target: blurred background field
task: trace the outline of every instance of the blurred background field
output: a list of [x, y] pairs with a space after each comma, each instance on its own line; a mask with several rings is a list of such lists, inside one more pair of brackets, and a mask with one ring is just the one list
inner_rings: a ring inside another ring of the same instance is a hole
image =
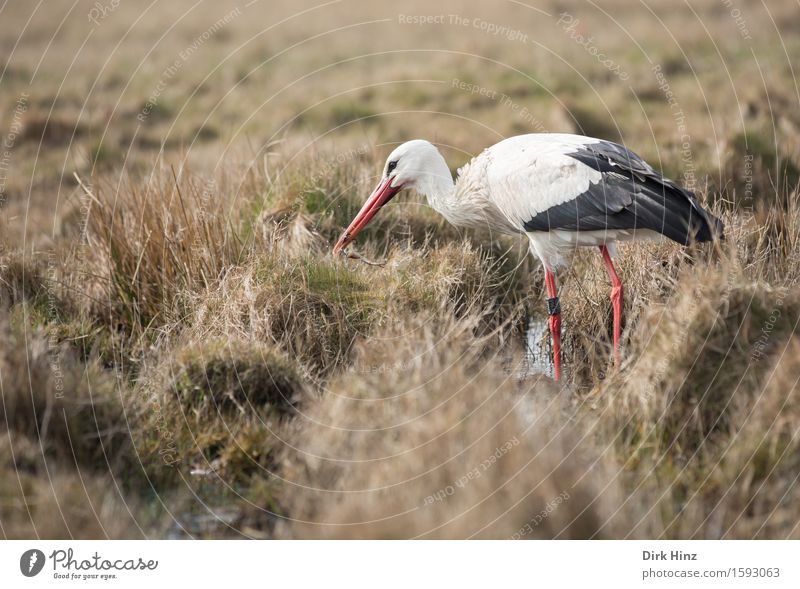
[[[779, 538], [800, 536], [799, 280], [800, 92], [793, 63], [800, 52], [797, 3], [788, 1], [496, 2], [163, 2], [55, 0], [43, 4], [8, 2], [0, 8], [0, 525], [3, 537], [198, 537]], [[454, 170], [504, 136], [541, 131], [580, 133], [621, 142], [686, 186], [726, 222], [727, 241], [715, 247], [681, 249], [669, 243], [623, 246], [620, 270], [626, 286], [625, 360], [619, 372], [609, 364], [611, 314], [605, 273], [595, 252], [580, 253], [563, 283], [568, 377], [561, 387], [529, 367], [531, 357], [546, 357], [547, 343], [524, 333], [545, 314], [542, 271], [518, 241], [450, 228], [415, 194], [400, 197], [377, 217], [356, 248], [385, 267], [332, 259], [329, 248], [373, 187], [384, 158], [399, 143], [419, 136], [437, 144]]]

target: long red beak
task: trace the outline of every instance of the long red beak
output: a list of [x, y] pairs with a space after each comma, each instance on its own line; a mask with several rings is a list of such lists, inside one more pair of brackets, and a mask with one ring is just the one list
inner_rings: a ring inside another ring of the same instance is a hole
[[388, 177], [380, 182], [369, 197], [359, 212], [347, 228], [343, 233], [334, 247], [333, 252], [335, 254], [348, 245], [369, 222], [379, 210], [401, 190], [402, 186], [393, 187], [391, 184], [394, 178]]

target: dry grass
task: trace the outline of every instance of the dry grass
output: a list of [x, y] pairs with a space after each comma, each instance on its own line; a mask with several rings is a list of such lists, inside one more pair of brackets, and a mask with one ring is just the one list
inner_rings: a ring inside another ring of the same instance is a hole
[[18, 315], [0, 318], [0, 390], [3, 402], [0, 408], [0, 422], [4, 427], [0, 440], [0, 493], [3, 499], [0, 509], [0, 520], [5, 537], [75, 537], [79, 538], [136, 537], [142, 533], [136, 518], [146, 518], [136, 506], [137, 500], [123, 489], [125, 482], [121, 474], [130, 463], [131, 444], [113, 377], [99, 368], [96, 363], [81, 364], [73, 350], [64, 345], [55, 345], [39, 330], [25, 333], [19, 324], [25, 325]]
[[[797, 538], [799, 322], [800, 316], [800, 120], [796, 90], [786, 57], [800, 49], [792, 3], [746, 7], [748, 27], [782, 36], [758, 35], [745, 50], [734, 22], [717, 2], [692, 7], [698, 17], [661, 0], [648, 3], [659, 19], [618, 0], [603, 5], [615, 20], [572, 0], [541, 4], [552, 18], [514, 4], [457, 3], [446, 10], [521, 29], [536, 43], [513, 42], [469, 28], [399, 25], [396, 4], [360, 5], [358, 20], [334, 6], [315, 9], [264, 34], [264, 27], [298, 12], [297, 2], [255, 3], [214, 35], [171, 76], [164, 71], [199, 34], [236, 6], [226, 1], [185, 14], [182, 6], [165, 4], [145, 13], [136, 3], [122, 3], [99, 24], [82, 52], [89, 0], [79, 3], [44, 56], [42, 40], [52, 37], [62, 9], [30, 17], [28, 5], [5, 7], [0, 25], [11, 41], [25, 28], [2, 80], [3, 142], [14, 131], [0, 198], [0, 529], [4, 537], [561, 538]], [[357, 250], [383, 267], [330, 257], [330, 245], [361, 206], [392, 143], [422, 136], [440, 143], [452, 169], [501, 137], [542, 129], [617, 137], [679, 181], [693, 176], [700, 198], [726, 221], [726, 242], [686, 249], [665, 242], [624, 245], [618, 267], [625, 286], [624, 362], [619, 371], [610, 365], [611, 316], [608, 279], [597, 251], [579, 252], [572, 270], [560, 277], [568, 378], [558, 387], [545, 376], [518, 377], [526, 319], [545, 317], [542, 271], [518, 242], [451, 228], [415, 195], [396, 198], [358, 239]], [[580, 19], [580, 29], [630, 75], [623, 84], [555, 21], [562, 10]], [[670, 106], [653, 66], [659, 65], [678, 103]], [[401, 8], [405, 14], [429, 14], [430, 5], [412, 0]], [[470, 95], [452, 79], [480, 84], [488, 92]], [[138, 117], [161, 82], [162, 90], [144, 121]], [[675, 115], [684, 114], [690, 154]]]
[[122, 498], [120, 493], [121, 477], [112, 483], [108, 473], [80, 472], [54, 461], [44, 461], [38, 441], [15, 434], [11, 438], [5, 431], [0, 439], [0, 465], [2, 469], [0, 485], [3, 501], [0, 511], [3, 535], [7, 538], [72, 538], [77, 539], [142, 538], [144, 529], [153, 529], [152, 521], [146, 517], [147, 510], [129, 496]]
[[[796, 238], [774, 228], [794, 226], [795, 205], [786, 212], [729, 224], [733, 239], [716, 251], [679, 252], [664, 243], [629, 248], [621, 270], [629, 292], [625, 365], [607, 376], [608, 317], [604, 273], [597, 260], [585, 255], [575, 267], [587, 277], [584, 291], [564, 303], [572, 325], [572, 394], [541, 377], [519, 382], [513, 375], [515, 330], [532, 277], [513, 250], [477, 249], [472, 236], [426, 244], [395, 243], [378, 229], [366, 248], [377, 253], [387, 247], [385, 268], [336, 261], [325, 254], [314, 215], [281, 213], [217, 224], [238, 233], [239, 258], [208, 280], [193, 251], [163, 238], [160, 264], [146, 241], [129, 248], [110, 246], [120, 237], [140, 234], [134, 222], [119, 227], [120, 234], [91, 232], [98, 253], [85, 261], [98, 285], [120, 283], [136, 258], [152, 290], [131, 289], [127, 309], [145, 309], [137, 297], [181, 284], [148, 323], [122, 321], [130, 311], [104, 317], [93, 303], [64, 305], [68, 318], [31, 313], [53, 285], [33, 263], [22, 287], [23, 261], [6, 265], [7, 350], [2, 368], [5, 402], [7, 427], [17, 440], [41, 439], [43, 456], [60, 464], [67, 490], [78, 472], [93, 480], [125, 469], [134, 505], [143, 500], [135, 488], [156, 488], [173, 523], [153, 519], [151, 511], [140, 512], [130, 526], [111, 528], [115, 535], [179, 533], [207, 537], [234, 534], [289, 537], [717, 537], [784, 536], [794, 534], [791, 510], [769, 500], [795, 491], [787, 449], [792, 446], [791, 418], [771, 377], [785, 383], [794, 373], [780, 361], [800, 316], [800, 305], [789, 286], [796, 278], [796, 264], [783, 254]], [[111, 355], [120, 377], [108, 375], [96, 346], [89, 351], [66, 338], [94, 311], [96, 329], [118, 333], [131, 360]], [[163, 212], [162, 227], [178, 226], [173, 214], [188, 222], [180, 231], [195, 235], [208, 221], [190, 200], [185, 207]], [[64, 400], [53, 397], [53, 348], [64, 364]], [[776, 420], [762, 443], [749, 420]], [[19, 335], [32, 328], [37, 317], [39, 335], [20, 345]], [[645, 270], [643, 262], [662, 254], [667, 261]], [[90, 536], [99, 529], [86, 524], [80, 533]], [[198, 257], [217, 255], [216, 243]], [[748, 484], [729, 493], [733, 480]], [[118, 371], [133, 360], [136, 371]], [[31, 365], [33, 381], [21, 377]], [[44, 416], [64, 413], [64, 422]]]
[[[105, 477], [126, 473], [120, 492], [132, 513], [117, 526], [79, 507], [63, 517], [81, 530], [75, 534], [284, 537], [561, 537], [780, 537], [796, 535], [792, 511], [780, 497], [795, 494], [791, 403], [793, 363], [782, 360], [798, 347], [791, 343], [800, 311], [792, 286], [799, 274], [794, 252], [798, 214], [796, 194], [785, 198], [786, 207], [745, 216], [727, 212], [728, 240], [716, 247], [683, 251], [664, 243], [627, 246], [619, 268], [626, 286], [625, 362], [619, 372], [608, 369], [609, 315], [605, 274], [596, 255], [580, 254], [573, 273], [562, 277], [570, 350], [570, 388], [560, 389], [543, 376], [517, 381], [518, 325], [539, 277], [524, 264], [524, 252], [509, 244], [480, 247], [481, 235], [444, 234], [410, 240], [378, 226], [366, 236], [363, 250], [386, 258], [384, 268], [330, 258], [324, 235], [335, 227], [325, 211], [267, 201], [245, 181], [236, 199], [249, 204], [235, 214], [224, 197], [212, 207], [196, 193], [197, 180], [187, 173], [163, 187], [174, 200], [160, 209], [157, 221], [135, 212], [145, 204], [137, 190], [95, 196], [87, 239], [93, 248], [79, 269], [92, 278], [82, 288], [101, 295], [83, 299], [66, 265], [72, 253], [46, 267], [34, 256], [6, 255], [3, 274], [6, 352], [2, 359], [4, 422], [14, 441], [42, 440], [39, 459], [31, 458], [31, 481], [41, 476], [43, 464], [54, 460], [68, 501], [78, 476], [90, 488]], [[26, 536], [52, 506], [21, 519], [7, 515], [9, 536]], [[143, 489], [156, 489], [166, 520], [144, 505]], [[54, 396], [55, 378], [66, 394]], [[124, 508], [111, 500], [110, 514]], [[21, 468], [15, 458], [5, 468]]]
[[86, 188], [87, 195], [93, 200], [88, 221], [89, 244], [96, 259], [89, 264], [100, 271], [93, 275], [102, 282], [101, 307], [95, 311], [106, 321], [136, 337], [148, 329], [154, 329], [184, 316], [187, 311], [182, 295], [209, 287], [229, 268], [240, 259], [242, 247], [237, 235], [231, 230], [229, 216], [225, 209], [225, 188], [210, 180], [203, 183], [187, 171], [180, 172], [189, 177], [182, 182], [174, 168], [154, 175], [151, 182], [144, 185], [130, 184], [122, 191], [116, 190], [111, 197], [95, 196]]
[[[757, 395], [737, 402], [737, 412], [732, 421], [739, 426], [722, 453], [718, 466], [711, 471], [708, 485], [714, 489], [713, 497], [716, 503], [712, 512], [715, 536], [749, 538], [800, 537], [794, 506], [798, 499], [797, 476], [798, 415], [797, 388], [800, 375], [798, 342], [796, 337], [774, 350]], [[693, 530], [686, 528], [676, 530], [676, 536], [686, 530], [695, 535], [702, 535], [702, 526], [696, 523]], [[704, 509], [690, 504], [695, 509], [709, 511], [707, 505]], [[693, 502], [698, 504], [698, 498], [693, 497]]]
[[[546, 378], [520, 383], [501, 367], [501, 359], [480, 354], [481, 342], [475, 340], [469, 319], [435, 326], [415, 320], [378, 340], [360, 344], [351, 369], [330, 383], [325, 395], [297, 424], [284, 453], [285, 471], [294, 485], [287, 504], [289, 519], [279, 531], [284, 537], [371, 538], [509, 538], [518, 533], [531, 538], [612, 537], [621, 531], [616, 521], [607, 523], [606, 517], [617, 498], [618, 489], [604, 486], [609, 471], [594, 447], [581, 441], [579, 428], [569, 422], [574, 415], [567, 398]], [[546, 510], [546, 518], [535, 519]]]

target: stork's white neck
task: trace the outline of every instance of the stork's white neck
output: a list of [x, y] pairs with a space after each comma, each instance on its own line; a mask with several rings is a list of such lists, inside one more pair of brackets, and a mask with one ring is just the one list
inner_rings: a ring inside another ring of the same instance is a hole
[[486, 218], [477, 202], [468, 195], [460, 194], [443, 157], [439, 154], [439, 158], [433, 159], [426, 162], [426, 173], [422, 174], [415, 180], [414, 187], [418, 192], [426, 197], [430, 206], [444, 217], [451, 224], [461, 227], [470, 227], [485, 226]]
[[455, 190], [455, 185], [449, 170], [443, 159], [439, 162], [435, 162], [434, 169], [428, 171], [417, 178], [414, 184], [416, 191], [426, 197], [431, 207], [447, 217], [448, 210], [454, 203], [452, 202]]
[[[463, 172], [458, 181], [458, 185], [454, 181], [444, 158], [438, 153], [439, 157], [426, 162], [426, 173], [419, 176], [414, 183], [416, 191], [426, 196], [431, 207], [445, 217], [448, 222], [459, 227], [485, 228], [490, 220], [488, 208], [488, 203], [477, 186], [473, 186], [468, 180], [464, 183]], [[466, 165], [462, 172], [470, 167]], [[503, 220], [497, 220], [501, 225]]]

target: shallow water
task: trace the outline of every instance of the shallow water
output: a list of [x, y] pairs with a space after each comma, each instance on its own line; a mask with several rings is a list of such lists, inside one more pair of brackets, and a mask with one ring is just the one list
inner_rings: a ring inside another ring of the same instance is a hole
[[[554, 374], [554, 364], [552, 358], [552, 343], [549, 333], [548, 321], [539, 317], [530, 317], [525, 332], [525, 355], [517, 375], [522, 379], [540, 375], [544, 375], [553, 378]], [[569, 367], [562, 361], [562, 379], [567, 375]], [[562, 335], [564, 331], [564, 326], [562, 322]]]

